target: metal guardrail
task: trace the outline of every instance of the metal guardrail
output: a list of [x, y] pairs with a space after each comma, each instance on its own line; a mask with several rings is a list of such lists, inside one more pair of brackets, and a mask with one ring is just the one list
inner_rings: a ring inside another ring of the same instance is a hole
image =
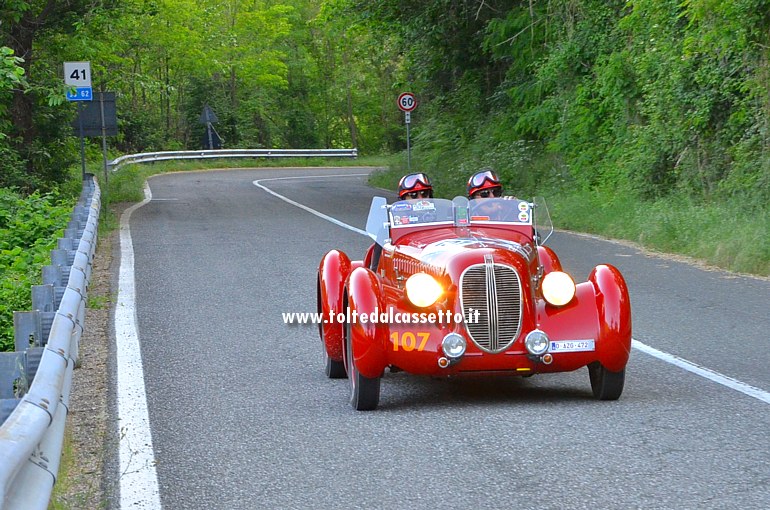
[[114, 171], [127, 164], [183, 159], [206, 159], [229, 158], [265, 158], [288, 157], [336, 157], [357, 158], [357, 149], [352, 149], [232, 149], [189, 151], [169, 151], [134, 154], [121, 156], [109, 162], [107, 167]]
[[[43, 269], [43, 285], [32, 287], [33, 312], [14, 312], [16, 353], [0, 353], [0, 387], [3, 382], [2, 367], [11, 368], [10, 377], [6, 369], [5, 380], [11, 379], [11, 396], [2, 400], [2, 410], [14, 409], [0, 427], [0, 510], [30, 510], [47, 508], [59, 468], [73, 370], [78, 358], [79, 342], [83, 331], [86, 303], [86, 290], [90, 279], [100, 210], [100, 190], [92, 175], [83, 182], [83, 191], [63, 238], [59, 240], [59, 249], [51, 251], [52, 265]], [[8, 388], [0, 388], [0, 398], [8, 394]], [[25, 394], [28, 379], [33, 381]]]

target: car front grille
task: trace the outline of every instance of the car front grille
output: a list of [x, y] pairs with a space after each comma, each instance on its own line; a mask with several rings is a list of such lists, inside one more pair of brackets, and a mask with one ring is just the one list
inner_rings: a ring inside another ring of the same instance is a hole
[[[466, 328], [472, 340], [481, 350], [492, 353], [502, 352], [513, 343], [519, 332], [521, 320], [521, 287], [518, 275], [512, 267], [493, 263], [492, 256], [487, 255], [484, 263], [468, 267], [461, 276], [460, 289], [460, 297], [463, 314], [466, 319]], [[479, 311], [478, 322], [472, 322], [476, 310]]]

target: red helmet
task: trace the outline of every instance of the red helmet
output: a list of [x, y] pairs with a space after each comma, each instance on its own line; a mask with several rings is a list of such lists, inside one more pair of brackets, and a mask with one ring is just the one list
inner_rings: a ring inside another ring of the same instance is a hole
[[470, 198], [477, 192], [483, 190], [490, 190], [494, 196], [500, 196], [502, 193], [502, 184], [496, 173], [492, 170], [487, 168], [476, 173], [468, 179], [467, 188], [468, 197]]
[[[422, 191], [427, 191], [430, 198], [433, 198], [433, 188], [429, 177], [423, 173], [416, 173], [403, 176], [399, 181], [398, 190], [399, 199], [405, 199], [405, 196], [410, 193], [416, 193]], [[406, 197], [407, 198], [420, 198], [417, 196], [412, 197]]]

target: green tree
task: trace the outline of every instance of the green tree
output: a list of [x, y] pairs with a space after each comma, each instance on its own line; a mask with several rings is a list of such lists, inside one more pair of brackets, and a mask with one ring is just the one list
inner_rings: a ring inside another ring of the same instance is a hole
[[37, 51], [41, 46], [40, 41], [52, 34], [73, 33], [78, 21], [96, 9], [112, 6], [112, 1], [73, 0], [64, 3], [51, 0], [11, 0], [6, 2], [0, 14], [0, 44], [12, 49], [15, 55], [23, 59], [19, 64], [23, 68], [30, 85], [27, 90], [14, 89], [10, 99], [4, 99], [6, 114], [12, 125], [6, 133], [10, 140], [10, 146], [24, 164], [26, 187], [31, 188], [42, 185], [46, 182], [60, 182], [65, 176], [64, 170], [73, 160], [74, 153], [66, 142], [66, 110], [58, 107], [63, 99], [63, 86], [60, 76], [61, 62], [55, 62], [38, 57]]

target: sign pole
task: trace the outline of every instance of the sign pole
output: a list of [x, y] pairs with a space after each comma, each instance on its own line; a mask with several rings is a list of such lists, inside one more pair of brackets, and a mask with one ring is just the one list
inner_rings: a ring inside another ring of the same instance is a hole
[[411, 172], [411, 153], [410, 134], [411, 112], [417, 107], [417, 101], [415, 95], [410, 92], [404, 92], [399, 95], [397, 99], [397, 104], [400, 110], [404, 112], [405, 116], [407, 147], [407, 162], [408, 172]]
[[78, 116], [79, 132], [80, 144], [81, 160], [82, 176], [82, 180], [85, 181], [86, 177], [86, 166], [84, 142], [83, 122], [82, 103], [78, 101]]
[[404, 112], [405, 116], [406, 129], [407, 149], [407, 162], [408, 172], [411, 173], [411, 157], [410, 134], [410, 112], [406, 111], [408, 112]]
[[100, 111], [100, 115], [102, 138], [103, 165], [104, 181], [106, 186], [108, 183], [108, 173], [107, 169], [108, 165], [107, 153], [106, 130], [106, 126], [104, 110], [104, 91], [102, 90], [99, 94]]

